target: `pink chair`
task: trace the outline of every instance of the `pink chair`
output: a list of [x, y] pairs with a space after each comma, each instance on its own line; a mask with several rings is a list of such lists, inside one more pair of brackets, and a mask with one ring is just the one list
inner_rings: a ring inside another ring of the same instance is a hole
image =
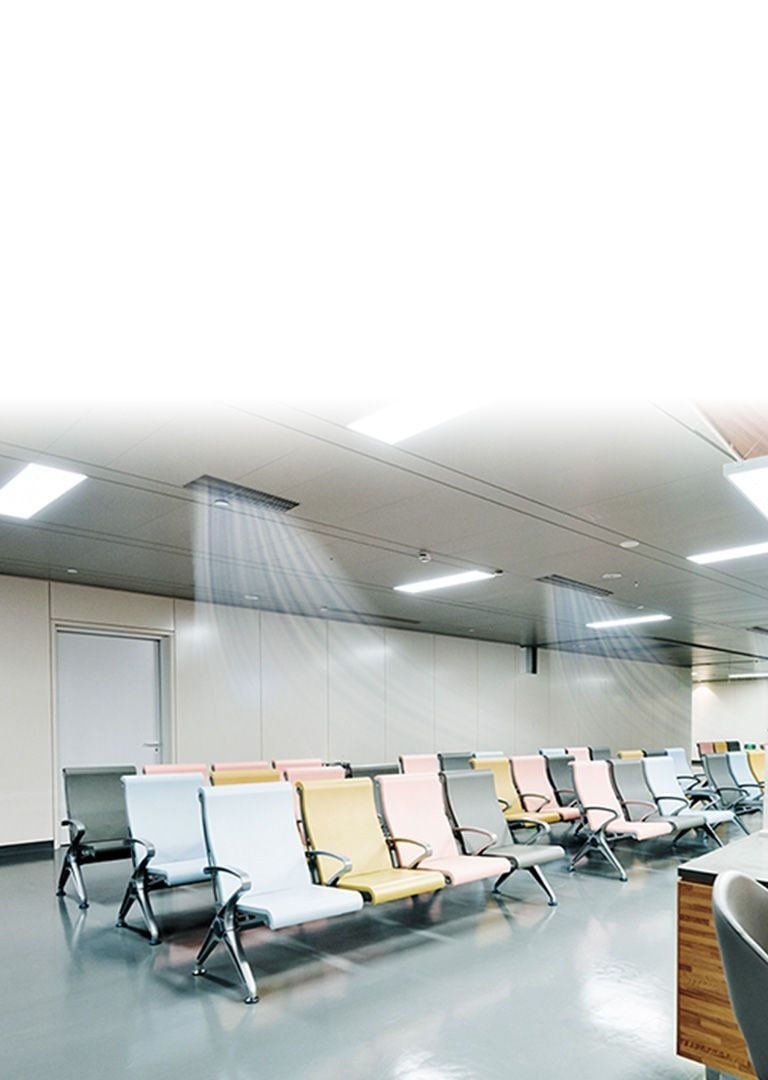
[[400, 768], [402, 773], [432, 773], [437, 774], [440, 770], [439, 760], [437, 754], [410, 754], [410, 755], [399, 755]]
[[569, 870], [574, 870], [577, 862], [591, 850], [595, 850], [603, 854], [619, 874], [622, 881], [628, 880], [626, 873], [610, 847], [611, 843], [621, 839], [640, 841], [677, 834], [675, 827], [670, 822], [655, 822], [633, 821], [626, 818], [612, 783], [609, 761], [574, 761], [571, 765], [575, 789], [581, 807], [586, 838], [581, 848], [571, 859]]
[[243, 761], [241, 762], [216, 762], [211, 765], [212, 771], [220, 771], [235, 770], [244, 771], [267, 769], [273, 768], [268, 761]]
[[193, 773], [200, 773], [208, 784], [209, 778], [209, 768], [207, 764], [201, 763], [188, 764], [188, 763], [166, 763], [162, 764], [148, 764], [143, 767], [143, 775], [159, 775]]
[[442, 787], [438, 775], [422, 773], [407, 775], [384, 775], [376, 779], [383, 814], [392, 837], [395, 841], [400, 865], [407, 866], [418, 853], [413, 844], [406, 841], [398, 841], [397, 837], [411, 837], [432, 850], [431, 854], [419, 861], [419, 869], [439, 871], [450, 883], [456, 885], [492, 877], [504, 880], [512, 871], [512, 864], [505, 858], [461, 854], [446, 812]]
[[287, 768], [309, 767], [319, 767], [323, 765], [322, 759], [316, 758], [301, 758], [297, 759], [277, 759], [272, 762], [272, 767], [283, 773]]
[[528, 755], [514, 756], [510, 759], [515, 782], [525, 809], [534, 812], [556, 812], [560, 814], [561, 820], [571, 822], [580, 821], [582, 815], [576, 806], [560, 806], [548, 775], [546, 758], [539, 754]]
[[575, 760], [581, 760], [588, 761], [592, 758], [591, 753], [589, 748], [585, 746], [575, 747], [566, 748], [566, 754], [573, 756]]

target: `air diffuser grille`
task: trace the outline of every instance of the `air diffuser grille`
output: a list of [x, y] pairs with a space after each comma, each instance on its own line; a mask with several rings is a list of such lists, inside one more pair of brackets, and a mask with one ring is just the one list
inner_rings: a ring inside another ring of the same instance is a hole
[[294, 509], [300, 503], [276, 495], [264, 492], [208, 475], [204, 475], [184, 485], [186, 488], [200, 493], [212, 500], [220, 499], [235, 504], [246, 504], [261, 509], [267, 509], [282, 513]]
[[607, 597], [613, 595], [611, 591], [607, 589], [572, 579], [556, 574], [538, 577], [536, 580], [543, 583], [589, 594], [593, 596]]

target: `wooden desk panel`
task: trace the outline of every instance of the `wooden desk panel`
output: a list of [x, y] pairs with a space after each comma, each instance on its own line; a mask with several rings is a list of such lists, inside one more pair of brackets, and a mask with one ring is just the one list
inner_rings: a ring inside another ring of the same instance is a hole
[[757, 1080], [746, 1047], [732, 1011], [722, 968], [711, 909], [711, 886], [682, 880], [678, 884], [677, 1031], [677, 1054], [719, 1070], [752, 1080]]

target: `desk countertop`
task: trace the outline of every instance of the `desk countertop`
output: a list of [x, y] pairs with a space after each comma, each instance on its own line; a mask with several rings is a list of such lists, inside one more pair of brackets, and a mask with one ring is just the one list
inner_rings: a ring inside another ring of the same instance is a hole
[[764, 884], [768, 884], [768, 835], [755, 833], [741, 839], [733, 841], [723, 847], [707, 853], [678, 866], [678, 875], [682, 880], [711, 884], [719, 873], [728, 870], [735, 870], [748, 875]]

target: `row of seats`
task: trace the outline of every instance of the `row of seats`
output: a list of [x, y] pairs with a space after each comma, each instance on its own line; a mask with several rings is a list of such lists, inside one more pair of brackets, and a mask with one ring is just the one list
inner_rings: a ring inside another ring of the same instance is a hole
[[757, 749], [765, 749], [767, 744], [763, 743], [759, 747], [754, 743], [745, 743], [743, 747], [739, 740], [716, 740], [714, 741], [698, 741], [697, 748], [700, 759], [704, 754], [719, 753], [724, 753], [730, 751]]
[[[433, 892], [446, 886], [494, 877], [496, 891], [515, 869], [527, 869], [544, 890], [550, 903], [557, 901], [540, 867], [565, 855], [557, 845], [514, 845], [497, 801], [491, 773], [481, 770], [431, 775], [384, 775], [374, 783], [370, 778], [303, 780], [297, 784], [306, 849], [295, 827], [294, 786], [286, 781], [208, 787], [195, 772], [139, 777], [134, 768], [64, 770], [73, 839], [64, 860], [57, 890], [61, 896], [71, 874], [81, 903], [87, 904], [80, 868], [86, 862], [134, 854], [134, 866], [117, 916], [120, 927], [136, 904], [153, 944], [161, 940], [150, 897], [155, 890], [212, 880], [218, 909], [198, 955], [196, 973], [203, 974], [205, 960], [219, 943], [224, 943], [245, 988], [247, 1001], [257, 1000], [254, 980], [239, 940], [241, 930], [258, 923], [277, 928], [359, 909], [364, 899], [374, 904]], [[89, 828], [73, 815], [78, 802], [91, 813]], [[118, 808], [115, 792], [124, 800]]]

